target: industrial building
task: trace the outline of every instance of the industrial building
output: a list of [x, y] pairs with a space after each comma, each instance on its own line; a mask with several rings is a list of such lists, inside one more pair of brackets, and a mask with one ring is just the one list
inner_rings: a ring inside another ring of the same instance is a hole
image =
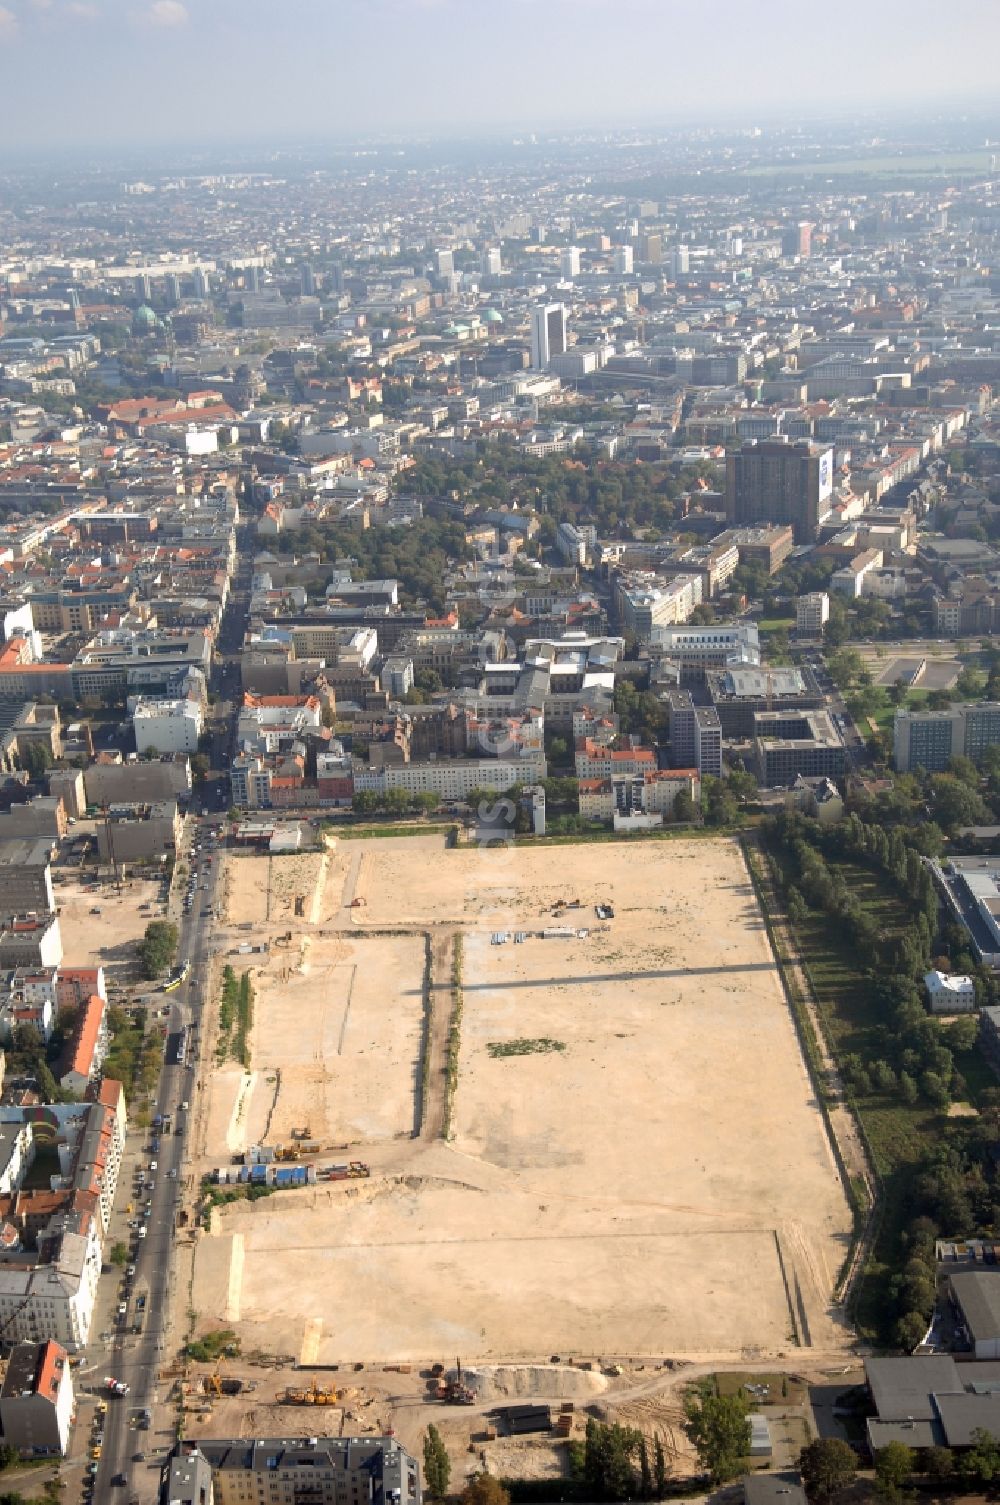
[[105, 819], [96, 826], [98, 854], [102, 863], [157, 859], [175, 851], [181, 836], [183, 824], [176, 800], [170, 799], [150, 804], [126, 804], [110, 806]]

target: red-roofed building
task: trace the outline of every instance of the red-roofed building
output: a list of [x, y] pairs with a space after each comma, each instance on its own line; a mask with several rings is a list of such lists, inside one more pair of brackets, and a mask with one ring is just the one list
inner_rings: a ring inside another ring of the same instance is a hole
[[74, 1395], [68, 1352], [59, 1344], [51, 1340], [41, 1343], [23, 1342], [15, 1345], [9, 1358], [0, 1393], [0, 1427], [5, 1445], [15, 1447], [24, 1459], [63, 1455], [68, 1451], [74, 1404]]
[[103, 998], [94, 993], [80, 1010], [59, 1081], [65, 1090], [81, 1095], [85, 1092], [92, 1078], [96, 1077], [107, 1050], [106, 1006]]
[[575, 748], [576, 777], [584, 779], [609, 779], [615, 776], [631, 776], [651, 773], [656, 770], [656, 754], [652, 749], [639, 747], [616, 750], [585, 737], [577, 740]]

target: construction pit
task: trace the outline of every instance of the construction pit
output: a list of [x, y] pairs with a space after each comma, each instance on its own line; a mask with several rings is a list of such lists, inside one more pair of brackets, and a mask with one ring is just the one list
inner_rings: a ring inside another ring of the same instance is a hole
[[300, 1365], [421, 1364], [459, 1354], [467, 1364], [587, 1355], [705, 1358], [842, 1350], [850, 1338], [830, 1297], [850, 1239], [851, 1218], [738, 844], [726, 838], [448, 850], [440, 836], [343, 842], [322, 857], [227, 857], [229, 951], [250, 919], [262, 954], [229, 956], [234, 967], [250, 967], [255, 993], [250, 1070], [234, 1064], [204, 1071], [196, 1109], [195, 1168], [204, 1175], [261, 1142], [287, 1147], [308, 1130], [315, 1165], [363, 1161], [370, 1174], [219, 1207], [186, 1256], [196, 1328], [234, 1327], [246, 1348], [293, 1354]]

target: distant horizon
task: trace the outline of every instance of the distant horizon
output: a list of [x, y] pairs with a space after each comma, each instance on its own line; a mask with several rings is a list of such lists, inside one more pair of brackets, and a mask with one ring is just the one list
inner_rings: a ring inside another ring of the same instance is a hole
[[769, 0], [763, 14], [733, 0], [512, 0], [228, 0], [0, 0], [0, 43], [5, 65], [0, 111], [0, 173], [26, 161], [98, 155], [129, 159], [153, 152], [331, 149], [364, 141], [475, 142], [535, 134], [714, 129], [897, 117], [998, 117], [995, 60], [1000, 53], [1000, 7], [992, 0], [951, 0], [946, 12], [931, 0], [842, 0], [835, 13], [809, 14], [794, 0]]
[[[952, 114], [943, 100], [933, 115], [902, 105], [861, 114], [856, 110], [789, 114], [703, 118], [698, 121], [659, 120], [553, 121], [535, 126], [499, 121], [474, 131], [460, 123], [405, 132], [387, 127], [383, 132], [305, 132], [286, 135], [220, 132], [214, 136], [162, 136], [154, 141], [134, 141], [130, 146], [94, 139], [13, 147], [7, 142], [0, 163], [0, 179], [17, 176], [28, 168], [72, 166], [96, 172], [122, 170], [162, 175], [195, 164], [204, 172], [219, 170], [220, 159], [232, 159], [244, 172], [303, 161], [319, 171], [325, 165], [314, 160], [329, 153], [331, 167], [362, 166], [364, 156], [446, 155], [483, 147], [493, 154], [544, 154], [562, 147], [635, 145], [636, 150], [652, 150], [673, 140], [688, 145], [704, 134], [707, 157], [713, 145], [745, 138], [749, 150], [755, 145], [750, 131], [761, 131], [755, 142], [765, 151], [769, 138], [786, 147], [799, 129], [808, 143], [821, 145], [828, 134], [830, 149], [849, 144], [878, 154], [881, 147], [948, 154], [1000, 151], [1000, 107], [995, 98], [977, 103], [965, 97]], [[697, 170], [694, 160], [676, 164], [678, 171]]]

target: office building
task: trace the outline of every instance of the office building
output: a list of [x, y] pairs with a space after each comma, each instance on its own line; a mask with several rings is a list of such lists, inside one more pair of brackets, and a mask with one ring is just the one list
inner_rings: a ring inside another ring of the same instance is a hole
[[795, 257], [808, 258], [811, 253], [811, 238], [813, 226], [810, 222], [802, 221], [786, 229], [781, 235], [781, 246], [782, 254], [787, 257]]
[[689, 248], [685, 245], [680, 245], [671, 249], [669, 262], [671, 275], [674, 281], [680, 276], [686, 276], [689, 272]]
[[435, 252], [436, 270], [438, 277], [448, 277], [454, 273], [454, 252], [449, 249], [440, 249]]
[[624, 276], [632, 274], [634, 267], [634, 258], [632, 246], [624, 245], [616, 248], [614, 255], [614, 272], [616, 276]]
[[711, 707], [695, 707], [690, 692], [679, 688], [668, 691], [664, 697], [669, 711], [669, 735], [671, 747], [671, 764], [674, 769], [696, 769], [700, 774], [720, 778], [723, 772], [722, 751], [722, 728], [717, 712]]
[[975, 763], [981, 762], [987, 749], [1000, 742], [1000, 703], [983, 702], [957, 705], [942, 711], [897, 711], [894, 724], [894, 757], [896, 771], [905, 772], [921, 767], [930, 772], [945, 771], [953, 757], [965, 756]]
[[759, 780], [764, 787], [793, 784], [797, 777], [825, 775], [832, 777], [843, 774], [846, 767], [846, 749], [827, 711], [792, 712], [779, 710], [756, 713], [754, 717], [755, 758]]
[[799, 712], [820, 709], [824, 702], [823, 694], [809, 668], [777, 667], [753, 667], [707, 671], [706, 679], [712, 703], [720, 719], [723, 735], [730, 739], [744, 739], [754, 735], [754, 717], [758, 712], [773, 711]]
[[576, 247], [568, 247], [561, 254], [560, 262], [561, 274], [564, 281], [572, 280], [580, 275], [580, 250]]
[[499, 276], [502, 271], [502, 258], [500, 248], [490, 247], [483, 252], [482, 269], [485, 276]]
[[564, 354], [567, 348], [567, 322], [565, 306], [561, 304], [536, 305], [532, 310], [531, 323], [531, 361], [534, 368], [543, 369], [548, 366], [552, 356]]
[[726, 475], [726, 513], [728, 521], [738, 525], [787, 524], [792, 527], [796, 543], [803, 544], [815, 542], [821, 521], [831, 509], [833, 494], [833, 451], [804, 441], [792, 443], [778, 440], [748, 442], [727, 456]]

